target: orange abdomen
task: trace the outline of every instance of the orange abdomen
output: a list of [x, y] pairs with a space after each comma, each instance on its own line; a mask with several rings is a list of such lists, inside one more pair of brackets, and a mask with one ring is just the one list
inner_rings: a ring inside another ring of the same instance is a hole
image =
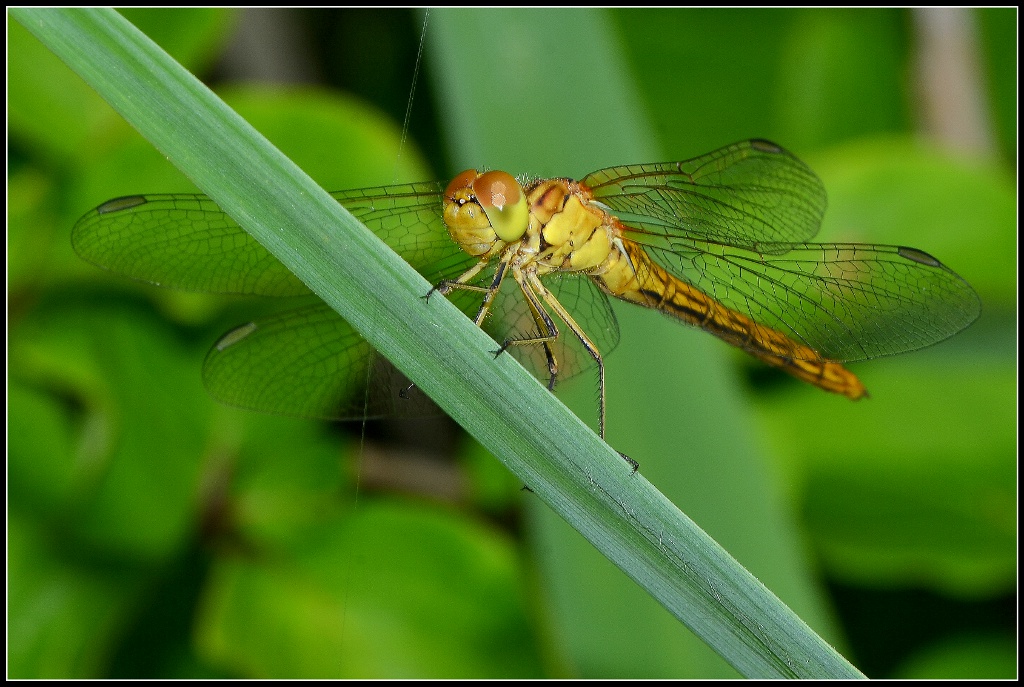
[[642, 247], [632, 241], [622, 240], [625, 255], [621, 254], [602, 272], [591, 277], [609, 295], [666, 313], [689, 324], [697, 326], [758, 358], [824, 390], [845, 395], [854, 401], [867, 395], [866, 389], [855, 375], [838, 362], [823, 358], [817, 351], [794, 340], [782, 332], [758, 323], [742, 313], [725, 306], [693, 286], [672, 275], [654, 262]]

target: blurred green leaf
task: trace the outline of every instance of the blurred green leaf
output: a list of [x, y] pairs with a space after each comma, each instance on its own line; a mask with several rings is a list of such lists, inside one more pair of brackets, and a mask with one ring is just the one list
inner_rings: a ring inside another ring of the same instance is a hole
[[[769, 106], [775, 103], [780, 68], [785, 41], [797, 16], [795, 10], [687, 9], [618, 9], [613, 15], [621, 33], [619, 44], [631, 68], [631, 75], [642, 98], [636, 106], [646, 112], [655, 128], [663, 159], [683, 159], [734, 141], [754, 137], [779, 138], [779, 131]], [[647, 157], [614, 160], [614, 164], [655, 160]]]
[[339, 677], [358, 679], [445, 677], [539, 677], [542, 669], [530, 626], [524, 576], [510, 541], [464, 518], [421, 506], [365, 502], [359, 510], [324, 523], [286, 556], [260, 561], [225, 558], [217, 564], [198, 624], [199, 641], [208, 659], [250, 678], [306, 678]]
[[1018, 676], [1018, 646], [1011, 638], [968, 635], [943, 641], [919, 652], [908, 660], [893, 677], [902, 680], [1015, 680]]
[[614, 15], [622, 34], [621, 45], [633, 67], [632, 73], [668, 158], [677, 159], [750, 137], [770, 138], [798, 152], [834, 143], [853, 136], [899, 131], [909, 125], [905, 94], [906, 46], [897, 9], [679, 9], [618, 10]]
[[[193, 522], [198, 474], [202, 463], [209, 403], [202, 394], [194, 367], [194, 352], [177, 346], [167, 330], [137, 310], [117, 307], [82, 309], [72, 307], [39, 309], [22, 323], [11, 343], [11, 357], [22, 382], [66, 397], [79, 406], [74, 453], [71, 458], [74, 499], [62, 506], [68, 524], [82, 541], [114, 555], [141, 560], [162, 559], [180, 546]], [[11, 469], [29, 475], [37, 469], [24, 464], [34, 460], [32, 451], [10, 454]]]
[[823, 152], [811, 161], [829, 191], [829, 205], [821, 234], [824, 240], [855, 241], [903, 245], [919, 248], [937, 257], [971, 283], [982, 297], [983, 308], [1006, 308], [1016, 302], [1016, 204], [1014, 180], [998, 166], [960, 159], [908, 139], [888, 138], [856, 140]]
[[8, 382], [8, 489], [11, 505], [46, 518], [52, 518], [67, 506], [75, 482], [76, 464], [73, 446], [73, 428], [60, 399], [44, 391], [26, 386], [15, 379]]
[[345, 472], [347, 453], [343, 451], [337, 437], [330, 436], [322, 423], [224, 409], [220, 416], [216, 452], [225, 481], [229, 481], [227, 524], [231, 532], [256, 547], [281, 546], [335, 518], [339, 511], [354, 508], [348, 497], [352, 486]]
[[141, 588], [139, 578], [104, 565], [81, 560], [70, 562], [68, 546], [28, 520], [9, 511], [7, 524], [8, 586], [8, 679], [65, 679], [100, 673]]
[[[779, 66], [779, 83], [772, 102], [778, 125], [778, 139], [793, 150], [811, 150], [852, 138], [906, 130], [910, 124], [906, 77], [909, 62], [907, 40], [901, 18], [901, 10], [853, 8], [847, 9], [816, 8], [799, 10], [787, 34]], [[749, 52], [751, 47], [736, 47]]]
[[[47, 156], [48, 162], [58, 167], [73, 167], [76, 161], [88, 158], [91, 151], [97, 151], [124, 137], [130, 130], [99, 96], [19, 24], [8, 17], [8, 99], [19, 106], [9, 109], [9, 125], [12, 138]], [[158, 44], [192, 69], [197, 69], [207, 62], [227, 36], [226, 30], [230, 15], [224, 10], [196, 9], [167, 9], [143, 11], [129, 9], [124, 12], [143, 22]]]
[[9, 172], [8, 179], [7, 247], [8, 293], [16, 298], [45, 285], [51, 268], [51, 255], [56, 246], [66, 235], [58, 225], [54, 207], [59, 197], [51, 176], [31, 165], [22, 165]]
[[501, 516], [506, 515], [511, 511], [518, 513], [520, 505], [517, 493], [524, 486], [517, 477], [506, 469], [480, 444], [468, 436], [463, 436], [459, 453], [460, 465], [466, 473], [470, 499], [479, 508], [485, 512]]
[[824, 401], [802, 390], [765, 396], [760, 407], [764, 430], [791, 460], [791, 478], [815, 545], [833, 576], [855, 584], [927, 586], [957, 595], [973, 596], [1004, 593], [1012, 583], [1016, 568], [1015, 455], [1012, 360], [1001, 366], [989, 363], [947, 368], [926, 359], [870, 362], [862, 375], [873, 396], [854, 406], [840, 399]]
[[8, 109], [9, 134], [12, 141], [28, 147], [55, 166], [81, 155], [83, 150], [90, 150], [102, 145], [106, 128], [112, 120], [110, 110], [93, 90], [70, 72], [65, 65], [8, 14], [8, 99], [17, 106]]

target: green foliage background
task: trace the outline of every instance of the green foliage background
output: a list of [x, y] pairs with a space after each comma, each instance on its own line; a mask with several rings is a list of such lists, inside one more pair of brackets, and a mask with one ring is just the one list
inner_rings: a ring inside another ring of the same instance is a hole
[[[820, 174], [831, 196], [823, 239], [908, 244], [937, 255], [976, 287], [986, 307], [981, 321], [952, 341], [919, 353], [856, 366], [873, 397], [857, 405], [768, 374], [724, 345], [646, 312], [618, 308], [624, 343], [609, 359], [609, 441], [640, 462], [645, 475], [870, 677], [1010, 677], [1015, 675], [1016, 449], [1015, 9], [975, 11], [987, 101], [998, 154], [986, 159], [951, 152], [923, 137], [912, 69], [915, 44], [913, 16], [900, 10], [734, 10], [433, 12], [408, 144], [397, 154], [422, 17], [402, 11], [295, 14], [317, 85], [239, 84], [224, 53], [242, 20], [232, 13], [206, 10], [141, 10], [124, 13], [328, 189], [447, 177], [469, 165], [574, 177], [608, 164], [691, 157], [744, 137], [770, 137], [795, 152]], [[18, 24], [9, 20], [8, 312], [8, 657], [10, 677], [728, 677], [733, 671], [578, 537], [470, 440], [439, 434], [431, 461], [417, 459], [436, 427], [405, 429], [419, 439], [387, 452], [400, 481], [368, 469], [401, 428], [338, 429], [219, 407], [205, 396], [198, 376], [202, 355], [218, 334], [264, 305], [156, 290], [105, 274], [77, 260], [67, 238], [76, 217], [110, 197], [141, 192], [188, 191], [191, 185]], [[593, 390], [577, 384], [565, 396], [584, 418], [593, 413]], [[609, 82], [635, 95], [624, 102], [602, 96]], [[562, 68], [581, 52], [593, 59], [587, 71]], [[289, 51], [262, 44], [242, 62]], [[599, 47], [574, 44], [577, 32], [603, 37]], [[535, 127], [537, 110], [551, 123]]]

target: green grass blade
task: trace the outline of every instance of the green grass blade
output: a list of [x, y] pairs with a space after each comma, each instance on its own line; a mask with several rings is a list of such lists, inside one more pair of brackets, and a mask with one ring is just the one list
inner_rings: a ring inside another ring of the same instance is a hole
[[508, 356], [493, 357], [494, 343], [445, 300], [422, 301], [429, 285], [193, 77], [112, 10], [17, 9], [12, 14], [70, 66], [163, 153], [492, 452], [569, 523], [745, 675], [753, 677], [861, 677], [855, 669], [644, 479]]

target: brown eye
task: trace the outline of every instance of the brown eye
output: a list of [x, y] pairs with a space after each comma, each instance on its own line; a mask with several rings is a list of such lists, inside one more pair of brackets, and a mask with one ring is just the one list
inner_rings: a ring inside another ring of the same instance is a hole
[[484, 208], [492, 207], [502, 210], [507, 206], [516, 204], [522, 196], [522, 191], [519, 184], [511, 174], [498, 170], [493, 170], [480, 175], [473, 184], [473, 188], [479, 201]]
[[480, 175], [473, 184], [473, 189], [480, 204], [487, 216], [496, 235], [506, 242], [518, 240], [525, 234], [529, 224], [529, 209], [525, 195], [520, 185], [513, 176], [505, 172], [495, 170]]
[[469, 169], [462, 172], [452, 179], [445, 191], [445, 200], [454, 202], [457, 200], [455, 196], [458, 191], [465, 189], [471, 189], [478, 176], [478, 172], [473, 169]]

